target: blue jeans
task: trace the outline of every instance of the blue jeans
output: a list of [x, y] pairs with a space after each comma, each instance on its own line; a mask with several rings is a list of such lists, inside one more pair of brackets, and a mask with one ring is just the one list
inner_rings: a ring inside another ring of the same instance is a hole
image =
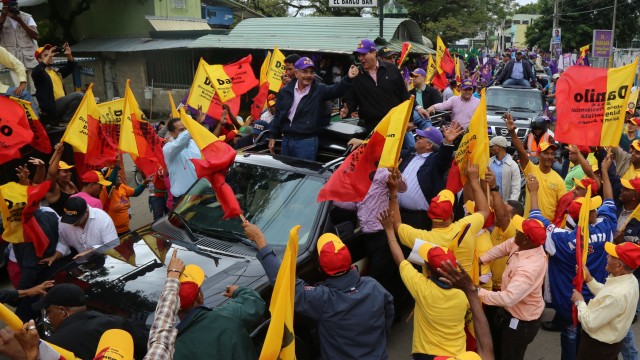
[[432, 126], [432, 124], [431, 120], [424, 118], [415, 110], [413, 110], [412, 121], [413, 121], [416, 128], [422, 130]]
[[581, 328], [579, 324], [575, 326], [573, 324], [572, 318], [567, 318], [562, 316], [558, 316], [557, 321], [561, 328], [561, 360], [575, 360], [577, 355], [578, 346], [580, 337], [580, 332]]
[[11, 86], [10, 86], [7, 91], [5, 95], [10, 96], [12, 96], [20, 99], [23, 100], [31, 102], [31, 105], [34, 112], [37, 116], [39, 114], [37, 109], [34, 103], [32, 96], [26, 88], [23, 91], [20, 96], [18, 96], [14, 94], [13, 93], [16, 88], [17, 87]]
[[166, 197], [149, 196], [149, 203], [151, 210], [153, 214], [153, 222], [159, 219], [163, 216], [169, 212], [166, 206], [167, 201]]
[[530, 83], [527, 80], [523, 79], [514, 79], [510, 78], [510, 79], [505, 80], [502, 85], [517, 85], [522, 86], [531, 87]]
[[305, 138], [292, 138], [285, 135], [282, 141], [282, 155], [304, 159], [308, 160], [315, 161], [318, 147], [318, 137], [314, 136]]
[[623, 345], [620, 353], [624, 360], [638, 360], [638, 351], [635, 343], [633, 330], [634, 329], [630, 328], [627, 334], [622, 341]]

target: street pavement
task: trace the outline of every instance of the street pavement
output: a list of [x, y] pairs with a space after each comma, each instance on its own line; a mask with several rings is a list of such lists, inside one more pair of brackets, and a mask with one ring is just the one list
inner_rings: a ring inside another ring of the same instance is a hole
[[[528, 360], [555, 360], [560, 359], [560, 332], [548, 332], [540, 330], [534, 341], [529, 345], [525, 359]], [[410, 359], [413, 328], [413, 318], [407, 321], [402, 321], [394, 325], [387, 346], [390, 359]], [[152, 216], [149, 209], [148, 202], [148, 192], [145, 192], [136, 198], [131, 198], [131, 229], [137, 229], [147, 224], [152, 221]], [[0, 289], [11, 288], [5, 272], [0, 277]], [[543, 317], [543, 321], [549, 321], [553, 316], [553, 310], [545, 310]], [[130, 186], [135, 187], [133, 179], [133, 172], [127, 171], [127, 182]], [[125, 169], [133, 169], [133, 164], [129, 156], [125, 156]], [[635, 334], [640, 334], [640, 321], [632, 326], [634, 330]], [[636, 336], [636, 343], [640, 348], [640, 343]], [[1, 355], [0, 359], [4, 359]]]

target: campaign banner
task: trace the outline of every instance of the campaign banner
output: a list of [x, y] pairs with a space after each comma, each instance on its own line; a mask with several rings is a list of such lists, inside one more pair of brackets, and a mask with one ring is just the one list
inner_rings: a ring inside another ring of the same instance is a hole
[[592, 48], [593, 50], [592, 54], [594, 58], [595, 57], [609, 58], [611, 54], [612, 44], [612, 39], [613, 35], [611, 30], [593, 30], [593, 44]]
[[555, 139], [560, 142], [570, 144], [590, 146], [618, 146], [624, 123], [625, 114], [631, 92], [638, 60], [636, 59], [633, 63], [622, 67], [606, 69], [578, 66], [573, 66], [564, 72], [558, 81], [556, 94], [557, 104], [557, 123], [555, 131]]

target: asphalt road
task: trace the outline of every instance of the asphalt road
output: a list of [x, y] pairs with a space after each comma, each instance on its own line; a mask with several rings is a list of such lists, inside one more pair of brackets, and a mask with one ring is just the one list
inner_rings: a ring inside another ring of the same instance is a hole
[[[529, 345], [525, 360], [553, 360], [560, 359], [560, 333], [540, 330], [533, 343]], [[410, 359], [413, 328], [413, 318], [408, 321], [403, 321], [394, 325], [390, 339], [388, 339], [388, 350], [390, 359]], [[132, 207], [131, 208], [131, 229], [136, 229], [152, 221], [152, 216], [149, 210], [147, 192], [145, 192], [137, 198], [131, 198]], [[10, 286], [5, 273], [0, 276], [0, 288], [9, 288]], [[545, 310], [543, 317], [543, 321], [550, 320], [553, 316], [553, 310]], [[125, 155], [125, 169], [132, 169], [133, 165], [129, 157]], [[130, 186], [134, 186], [132, 171], [127, 171], [127, 179]], [[640, 334], [640, 321], [632, 326], [634, 330], [635, 334]], [[640, 348], [640, 342], [636, 335], [636, 343]]]

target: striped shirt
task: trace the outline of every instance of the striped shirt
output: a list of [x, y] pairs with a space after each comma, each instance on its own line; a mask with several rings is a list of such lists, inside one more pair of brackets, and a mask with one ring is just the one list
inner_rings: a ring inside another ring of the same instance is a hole
[[417, 176], [417, 172], [431, 153], [417, 154], [413, 157], [403, 172], [403, 176], [406, 180], [407, 186], [407, 191], [403, 193], [399, 193], [398, 196], [399, 206], [404, 209], [411, 210], [423, 210], [425, 211], [429, 209], [429, 204], [420, 187]]
[[465, 101], [459, 96], [454, 96], [443, 102], [444, 103], [435, 104], [434, 106], [437, 111], [452, 111], [452, 120], [456, 121], [466, 130], [476, 109], [480, 102], [480, 99], [473, 97], [466, 101]]
[[175, 318], [179, 308], [179, 294], [180, 284], [178, 279], [171, 278], [167, 278], [163, 291], [157, 304], [154, 320], [150, 333], [148, 343], [148, 351], [144, 359], [147, 360], [169, 360], [173, 359], [173, 354], [174, 346], [178, 331], [175, 327]]

